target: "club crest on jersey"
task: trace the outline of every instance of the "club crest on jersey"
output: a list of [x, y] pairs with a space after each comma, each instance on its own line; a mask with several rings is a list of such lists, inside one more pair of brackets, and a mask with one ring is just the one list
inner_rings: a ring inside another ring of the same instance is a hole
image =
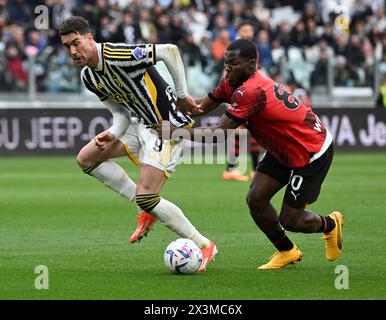
[[138, 60], [142, 58], [146, 55], [146, 49], [144, 48], [137, 47], [133, 50], [132, 54], [136, 60]]

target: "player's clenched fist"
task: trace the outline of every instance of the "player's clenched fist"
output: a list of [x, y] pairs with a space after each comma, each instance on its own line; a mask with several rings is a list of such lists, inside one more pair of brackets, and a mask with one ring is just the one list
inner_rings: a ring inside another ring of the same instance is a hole
[[117, 140], [117, 138], [114, 134], [109, 131], [103, 131], [103, 132], [97, 135], [94, 139], [95, 145], [99, 148], [97, 149], [103, 150], [109, 145]]

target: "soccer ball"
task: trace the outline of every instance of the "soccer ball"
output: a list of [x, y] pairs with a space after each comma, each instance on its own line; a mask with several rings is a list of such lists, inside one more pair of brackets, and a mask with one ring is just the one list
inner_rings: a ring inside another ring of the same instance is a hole
[[182, 238], [171, 242], [167, 247], [164, 253], [164, 261], [168, 269], [171, 273], [178, 274], [183, 274], [187, 275], [196, 273], [201, 266], [202, 260], [202, 251], [193, 241], [189, 239]]

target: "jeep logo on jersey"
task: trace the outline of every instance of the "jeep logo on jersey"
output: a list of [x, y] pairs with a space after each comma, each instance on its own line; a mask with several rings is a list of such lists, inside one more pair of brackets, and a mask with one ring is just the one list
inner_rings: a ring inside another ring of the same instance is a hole
[[117, 86], [122, 87], [123, 87], [123, 82], [119, 76], [114, 75], [112, 78], [113, 78], [113, 80]]
[[146, 54], [146, 49], [144, 48], [137, 47], [133, 50], [132, 54], [136, 60], [138, 60], [145, 56]]

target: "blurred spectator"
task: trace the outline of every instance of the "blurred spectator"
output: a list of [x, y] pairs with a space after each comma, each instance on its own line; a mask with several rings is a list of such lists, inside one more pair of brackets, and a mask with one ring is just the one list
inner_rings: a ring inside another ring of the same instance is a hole
[[244, 11], [244, 7], [242, 3], [240, 2], [233, 2], [231, 6], [231, 8], [229, 16], [229, 22], [230, 22], [232, 26], [237, 26], [241, 21], [245, 19]]
[[316, 26], [317, 28], [315, 20], [308, 18], [306, 21], [306, 40], [305, 42], [306, 46], [311, 47], [317, 43], [319, 39], [319, 36], [317, 35]]
[[100, 17], [100, 23], [97, 27], [95, 33], [95, 40], [98, 42], [118, 42], [119, 35], [118, 28], [118, 27], [110, 15], [106, 14], [102, 14]]
[[156, 43], [157, 41], [157, 30], [155, 25], [152, 21], [149, 11], [143, 8], [144, 9], [140, 9], [139, 16], [139, 26], [142, 37], [144, 42], [147, 43]]
[[247, 20], [243, 20], [238, 23], [236, 27], [238, 38], [246, 39], [251, 41], [255, 43], [256, 41], [255, 36], [255, 32], [253, 24], [249, 21]]
[[311, 73], [310, 84], [311, 82], [311, 87], [322, 86], [327, 86], [328, 80], [328, 61], [329, 57], [327, 48], [325, 49], [320, 51], [319, 59], [318, 59], [314, 69]]
[[209, 38], [209, 36], [203, 36], [200, 44], [198, 45], [200, 49], [203, 61], [204, 61], [203, 67], [205, 68], [204, 72], [208, 74], [212, 74], [213, 65], [214, 63], [212, 57], [212, 43]]
[[194, 41], [193, 37], [191, 33], [187, 33], [182, 42], [180, 46], [180, 49], [186, 66], [195, 66], [199, 63], [200, 63], [203, 71], [205, 67], [205, 63], [203, 58], [201, 52], [200, 48], [194, 42]]
[[263, 1], [259, 0], [260, 1], [256, 1], [253, 11], [255, 15], [259, 22], [267, 20], [270, 18], [270, 10], [266, 7], [265, 6]]
[[247, 6], [244, 11], [244, 20], [251, 22], [254, 28], [255, 33], [256, 33], [259, 27], [260, 23], [256, 16], [254, 14], [253, 10], [253, 6], [251, 5], [249, 6]]
[[274, 37], [275, 42], [276, 42], [287, 51], [289, 47], [291, 44], [291, 31], [289, 23], [285, 21], [284, 21], [279, 24], [278, 29], [275, 36]]
[[291, 45], [296, 47], [303, 48], [307, 43], [307, 33], [305, 28], [305, 24], [303, 20], [298, 20], [300, 21], [297, 21], [290, 34], [291, 36]]
[[231, 40], [232, 41], [236, 38], [237, 34], [235, 29], [236, 28], [231, 25], [228, 24], [226, 19], [223, 15], [217, 14], [214, 17], [214, 25], [212, 29], [211, 30], [212, 34], [212, 38], [213, 40], [219, 37], [219, 35], [225, 28], [228, 32]]
[[195, 44], [199, 44], [203, 36], [207, 33], [207, 29], [209, 25], [208, 17], [205, 13], [198, 11], [195, 5], [189, 5], [188, 7], [181, 11], [181, 17], [185, 24], [186, 30], [187, 32], [191, 32], [193, 36]]
[[179, 44], [183, 39], [186, 33], [187, 33], [184, 28], [182, 20], [180, 15], [176, 13], [172, 15], [170, 23], [171, 23], [171, 42], [175, 44]]
[[258, 33], [257, 40], [257, 44], [256, 46], [258, 50], [259, 54], [259, 61], [260, 67], [264, 69], [266, 73], [267, 72], [270, 73], [271, 68], [273, 64], [272, 52], [272, 48], [270, 44], [269, 39], [268, 33], [264, 30], [260, 30]]
[[72, 15], [72, 5], [70, 1], [68, 0], [58, 0], [58, 2], [53, 5], [52, 10], [52, 25], [54, 29], [58, 29], [61, 24]]
[[345, 85], [354, 86], [360, 83], [364, 82], [364, 75], [362, 67], [365, 61], [365, 57], [362, 49], [362, 45], [359, 36], [354, 34], [350, 37], [349, 44], [347, 50], [347, 64], [349, 75], [348, 83]]
[[9, 37], [6, 42], [6, 46], [9, 47], [9, 46], [13, 46], [18, 50], [18, 54], [22, 60], [26, 60], [25, 49], [25, 41], [24, 32], [23, 28], [18, 26], [14, 24], [13, 26], [12, 24], [8, 30], [9, 32], [8, 38]]
[[94, 30], [99, 29], [101, 28], [100, 24], [102, 23], [102, 19], [105, 17], [110, 17], [111, 9], [111, 8], [107, 0], [96, 0], [94, 5], [90, 7], [86, 5], [86, 12], [85, 18], [89, 19], [90, 23]]
[[15, 24], [22, 27], [27, 28], [32, 26], [32, 20], [33, 22], [32, 16], [33, 10], [32, 10], [27, 2], [23, 0], [13, 0], [7, 2], [7, 9], [9, 16], [9, 23], [11, 24]]
[[170, 43], [172, 40], [172, 29], [171, 29], [169, 16], [165, 14], [161, 14], [158, 19], [157, 28], [157, 37], [158, 43]]
[[28, 36], [26, 44], [27, 45], [35, 47], [37, 50], [38, 54], [42, 52], [46, 47], [47, 46], [47, 42], [45, 36], [40, 32], [35, 30], [31, 30], [28, 34]]
[[9, 46], [6, 50], [6, 61], [8, 68], [7, 73], [6, 71], [5, 81], [7, 85], [7, 89], [10, 91], [25, 91], [27, 87], [27, 75], [24, 69], [22, 57], [20, 56], [18, 48], [14, 46]]
[[324, 27], [323, 34], [322, 32], [321, 39], [324, 40], [325, 40], [330, 47], [334, 48], [337, 46], [336, 41], [336, 39], [334, 35], [334, 24], [332, 23], [327, 23]]
[[310, 3], [306, 3], [303, 10], [303, 14], [302, 19], [305, 23], [307, 26], [307, 22], [311, 20], [312, 21], [316, 24], [314, 25], [322, 25], [322, 18], [320, 14], [317, 10], [316, 5], [312, 2], [308, 2]]
[[3, 27], [9, 23], [9, 14], [7, 8], [7, 0], [0, 0], [0, 15], [1, 23], [0, 32], [2, 31]]
[[72, 60], [68, 61], [68, 57], [62, 48], [59, 48], [52, 52], [47, 52], [48, 57], [47, 58], [47, 70], [48, 70], [46, 78], [44, 80], [44, 84], [48, 92], [58, 93], [59, 92], [79, 92], [81, 87], [78, 74], [79, 72], [78, 68], [74, 66]]
[[119, 26], [117, 32], [117, 36], [118, 42], [133, 43], [137, 43], [142, 42], [142, 37], [140, 28], [138, 24], [139, 23], [134, 22], [134, 20], [133, 16], [131, 12], [126, 12], [123, 17], [123, 21], [122, 22]]
[[[280, 71], [285, 78], [284, 82], [295, 80], [301, 83], [302, 87], [307, 89], [327, 85], [327, 57], [330, 57], [334, 74], [335, 86], [373, 86], [377, 65], [382, 73], [386, 71], [386, 42], [385, 38], [386, 22], [384, 0], [345, 0], [343, 4], [347, 6], [346, 22], [349, 29], [344, 30], [336, 23], [336, 19], [341, 13], [336, 10], [341, 1], [335, 0], [286, 1], [282, 0], [246, 0], [242, 1], [226, 0], [35, 0], [0, 0], [0, 90], [26, 90], [22, 74], [27, 72], [28, 58], [25, 50], [37, 50], [35, 72], [38, 77], [37, 88], [42, 91], [66, 91], [80, 89], [71, 85], [70, 77], [76, 75], [77, 68], [65, 69], [57, 29], [61, 22], [71, 15], [81, 15], [88, 19], [97, 41], [140, 43], [146, 42], [163, 43], [171, 42], [177, 44], [185, 55], [188, 67], [194, 65], [197, 77], [201, 76], [196, 72], [203, 72], [205, 76], [219, 77], [223, 68], [222, 53], [229, 41], [236, 39], [236, 28], [239, 23], [246, 20], [250, 21], [244, 32], [251, 33], [251, 27], [257, 36], [253, 38], [259, 50], [261, 67], [271, 76]], [[48, 6], [50, 14], [50, 29], [39, 33], [34, 28], [34, 7], [41, 4]], [[275, 19], [277, 10], [290, 5], [294, 19]], [[54, 86], [53, 79], [65, 78], [59, 81]], [[12, 61], [12, 67], [7, 65], [9, 56]]]
[[212, 50], [212, 57], [214, 61], [214, 71], [217, 75], [217, 79], [220, 79], [222, 75], [224, 64], [224, 54], [228, 45], [231, 43], [231, 39], [229, 31], [225, 28], [222, 28], [218, 33], [218, 34], [217, 38], [213, 41]]

